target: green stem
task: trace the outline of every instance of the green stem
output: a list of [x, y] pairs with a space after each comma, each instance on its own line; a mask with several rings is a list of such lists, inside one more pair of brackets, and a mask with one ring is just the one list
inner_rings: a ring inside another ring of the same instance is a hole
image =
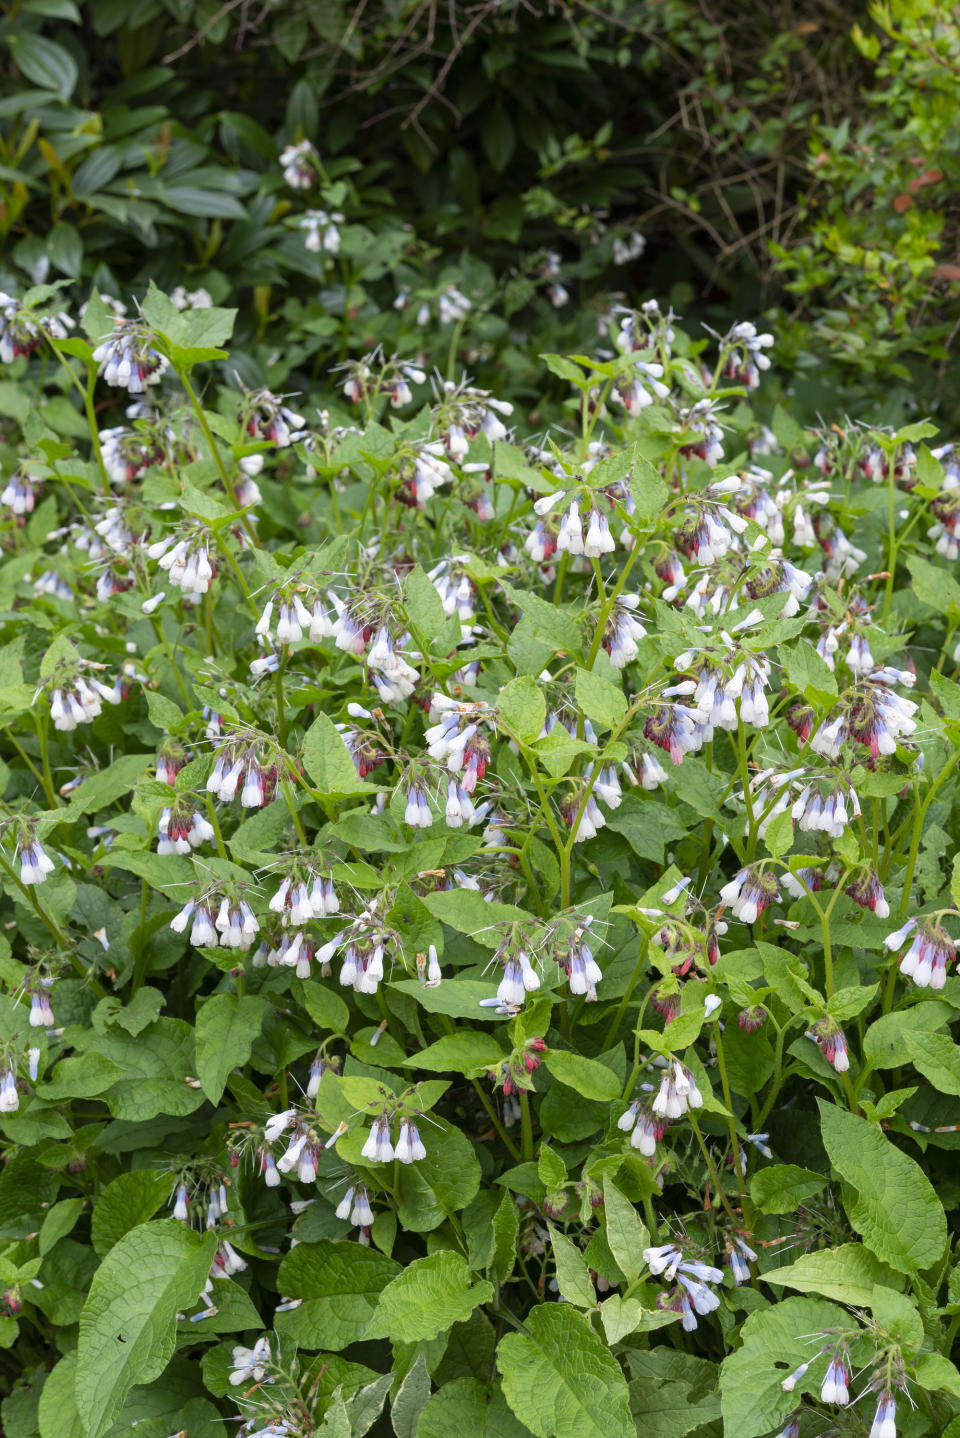
[[522, 1088], [519, 1093], [521, 1112], [521, 1144], [523, 1161], [533, 1161], [533, 1140], [531, 1116], [528, 1095]]
[[299, 840], [305, 849], [310, 846], [302, 821], [296, 807], [292, 793], [287, 778], [281, 778], [280, 785]]
[[[790, 1026], [788, 1022], [782, 1028], [778, 1027], [775, 1044], [774, 1065], [774, 1071], [768, 1086], [768, 1091], [761, 1109], [756, 1117], [755, 1126], [757, 1132], [762, 1131], [764, 1122], [775, 1102], [782, 1085], [783, 1057], [784, 1044]], [[770, 1014], [770, 1022], [776, 1022]]]
[[284, 701], [283, 686], [283, 680], [287, 654], [285, 650], [277, 669], [275, 676], [275, 686], [278, 729], [278, 738], [281, 745], [285, 750], [287, 743], [287, 730]]
[[648, 939], [646, 935], [642, 935], [640, 939], [638, 958], [632, 975], [625, 992], [621, 999], [603, 1044], [604, 1051], [609, 1050], [614, 1042], [624, 1015], [634, 992], [647, 958], [648, 944]]
[[487, 1114], [495, 1130], [515, 1161], [519, 1162], [521, 1158], [521, 1153], [507, 1133], [488, 1098], [477, 1080], [473, 1079], [471, 1083]]
[[737, 704], [738, 734], [738, 769], [743, 789], [748, 825], [746, 839], [746, 854], [748, 862], [754, 858], [756, 840], [753, 801], [750, 785], [746, 737], [745, 727], [740, 712], [740, 700]]
[[227, 853], [212, 798], [204, 792], [205, 805], [211, 825], [214, 830], [215, 841], [219, 857], [227, 859]]
[[903, 894], [901, 901], [901, 911], [906, 915], [916, 866], [924, 819], [934, 796], [953, 770], [960, 755], [960, 749], [954, 748], [945, 764], [933, 781], [922, 803], [915, 812], [914, 825], [905, 878]]
[[731, 1222], [739, 1227], [739, 1221], [733, 1211], [721, 1182], [714, 1163], [705, 1143], [694, 1112], [690, 1110], [688, 1115], [713, 1183], [716, 1192]]
[[27, 754], [16, 738], [11, 729], [7, 728], [4, 732], [29, 770], [41, 786], [44, 787], [44, 776], [36, 766]]
[[750, 1210], [741, 1156], [741, 1150], [736, 1128], [736, 1123], [732, 1103], [732, 1097], [724, 1055], [722, 1036], [718, 1025], [715, 1032], [715, 1043], [718, 1065], [725, 1105], [729, 1115], [727, 1120], [742, 1211], [748, 1228], [751, 1227]]
[[48, 334], [47, 338], [55, 354], [81, 396], [90, 431], [92, 448], [99, 471], [103, 493], [108, 496], [110, 492], [109, 478], [105, 470], [94, 403], [94, 394], [97, 376], [96, 367], [88, 367], [88, 380], [86, 386], [81, 383], [68, 361]]
[[48, 746], [48, 737], [49, 715], [45, 710], [41, 716], [34, 711], [34, 719], [40, 744], [44, 791], [48, 801], [52, 808], [59, 807], [60, 801], [54, 787], [49, 759]]
[[896, 497], [894, 473], [895, 463], [895, 456], [892, 452], [888, 457], [888, 527], [887, 576], [885, 587], [884, 602], [881, 619], [881, 626], [886, 627], [892, 601], [898, 546], [896, 515]]
[[90, 984], [99, 997], [103, 997], [105, 991], [93, 975], [84, 965], [81, 959], [71, 948], [69, 939], [45, 910], [33, 890], [33, 886], [25, 886], [1, 852], [0, 855], [0, 866], [19, 890], [48, 930], [76, 973]]
[[[176, 371], [200, 426], [212, 459], [217, 468], [222, 482], [231, 502], [233, 509], [238, 511], [241, 509], [232, 480], [224, 463], [202, 406], [191, 384], [186, 370], [177, 367]], [[259, 547], [259, 541], [246, 515], [241, 513], [240, 521], [251, 542], [255, 547]]]

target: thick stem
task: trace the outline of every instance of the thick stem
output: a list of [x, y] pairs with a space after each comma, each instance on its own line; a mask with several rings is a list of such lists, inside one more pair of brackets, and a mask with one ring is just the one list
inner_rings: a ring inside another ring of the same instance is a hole
[[473, 1079], [471, 1083], [495, 1130], [515, 1161], [519, 1162], [521, 1158], [521, 1153], [507, 1133], [488, 1098], [477, 1080]]
[[732, 1097], [724, 1055], [722, 1037], [718, 1024], [715, 1035], [715, 1045], [724, 1101], [729, 1116], [727, 1120], [742, 1211], [747, 1226], [751, 1228], [751, 1216], [741, 1155], [741, 1149], [736, 1129], [736, 1123], [732, 1103]]
[[924, 819], [935, 794], [953, 771], [960, 755], [960, 749], [953, 748], [946, 763], [936, 776], [921, 804], [915, 812], [913, 832], [904, 883], [903, 895], [901, 901], [901, 912], [907, 913], [923, 828]]
[[624, 1015], [629, 1004], [647, 959], [648, 941], [647, 936], [643, 935], [640, 940], [638, 958], [626, 990], [618, 1006], [604, 1042], [604, 1050], [609, 1050], [615, 1039]]
[[531, 1116], [528, 1095], [522, 1088], [519, 1093], [521, 1112], [521, 1138], [522, 1156], [524, 1161], [533, 1161], [533, 1140]]

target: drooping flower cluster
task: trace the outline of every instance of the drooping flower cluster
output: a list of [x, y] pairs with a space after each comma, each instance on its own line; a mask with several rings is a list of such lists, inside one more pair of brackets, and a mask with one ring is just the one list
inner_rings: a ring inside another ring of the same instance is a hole
[[927, 919], [908, 918], [902, 927], [884, 938], [884, 947], [892, 953], [900, 952], [912, 934], [911, 946], [899, 961], [900, 972], [921, 988], [942, 989], [946, 982], [948, 964], [955, 960], [957, 945], [936, 917]]
[[643, 1258], [654, 1276], [662, 1277], [668, 1282], [676, 1281], [676, 1286], [671, 1291], [662, 1291], [657, 1298], [657, 1309], [670, 1309], [680, 1313], [683, 1329], [690, 1333], [698, 1327], [697, 1318], [709, 1315], [719, 1307], [720, 1299], [707, 1284], [722, 1283], [723, 1277], [722, 1270], [698, 1260], [684, 1258], [682, 1250], [672, 1243], [643, 1249]]

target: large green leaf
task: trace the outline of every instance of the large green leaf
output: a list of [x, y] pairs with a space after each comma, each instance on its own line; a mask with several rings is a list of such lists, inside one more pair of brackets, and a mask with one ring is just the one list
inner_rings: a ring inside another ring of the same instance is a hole
[[548, 1224], [555, 1265], [557, 1285], [562, 1296], [577, 1307], [594, 1308], [597, 1302], [596, 1294], [588, 1266], [579, 1248], [565, 1234]]
[[824, 1188], [828, 1180], [824, 1175], [790, 1164], [774, 1164], [756, 1171], [751, 1180], [750, 1188], [752, 1200], [764, 1213], [773, 1214], [789, 1213], [795, 1211], [801, 1204]]
[[[773, 1433], [799, 1403], [803, 1392], [818, 1392], [826, 1367], [827, 1357], [817, 1355], [817, 1344], [810, 1339], [825, 1329], [848, 1327], [850, 1317], [844, 1309], [822, 1300], [793, 1296], [749, 1316], [741, 1329], [741, 1346], [723, 1360], [720, 1378], [724, 1431], [740, 1438], [756, 1438]], [[782, 1381], [801, 1364], [811, 1365], [792, 1393], [783, 1391]]]
[[633, 1204], [607, 1175], [603, 1179], [604, 1208], [607, 1243], [619, 1268], [629, 1282], [633, 1282], [640, 1274], [644, 1267], [643, 1251], [650, 1243], [648, 1230], [640, 1218]]
[[629, 1411], [627, 1383], [617, 1361], [586, 1319], [566, 1305], [550, 1304], [535, 1307], [527, 1316], [523, 1332], [506, 1334], [496, 1352], [505, 1395], [513, 1412], [539, 1438], [636, 1438], [636, 1429]]
[[560, 1082], [575, 1090], [581, 1097], [593, 1100], [609, 1101], [620, 1097], [621, 1083], [615, 1074], [603, 1064], [577, 1053], [552, 1048], [545, 1057], [546, 1066]]
[[498, 1067], [506, 1055], [492, 1034], [461, 1028], [457, 1033], [444, 1036], [404, 1062], [406, 1067], [437, 1072], [450, 1071], [470, 1075]]
[[347, 795], [358, 793], [372, 792], [374, 787], [358, 778], [353, 761], [340, 734], [330, 719], [322, 712], [316, 718], [307, 733], [303, 746], [303, 759], [308, 775], [319, 790], [325, 795]]
[[206, 1097], [214, 1104], [218, 1103], [223, 1093], [227, 1077], [233, 1068], [243, 1066], [249, 1057], [253, 1043], [260, 1031], [267, 1002], [263, 997], [247, 995], [241, 998], [233, 994], [221, 993], [209, 998], [198, 1011], [196, 1023], [197, 1074]]
[[341, 1350], [364, 1336], [382, 1289], [399, 1273], [399, 1265], [376, 1249], [359, 1246], [353, 1242], [325, 1240], [317, 1244], [300, 1243], [285, 1257], [280, 1266], [278, 1282], [282, 1292], [303, 1301], [298, 1307], [276, 1315], [277, 1332], [307, 1348]]
[[893, 1145], [874, 1124], [819, 1099], [823, 1142], [835, 1171], [857, 1191], [857, 1199], [848, 1212], [850, 1222], [876, 1256], [899, 1272], [910, 1273], [936, 1262], [943, 1252], [947, 1236], [946, 1216], [935, 1190], [916, 1162]]
[[416, 1438], [450, 1438], [453, 1434], [463, 1438], [527, 1438], [530, 1432], [509, 1409], [498, 1383], [491, 1389], [474, 1377], [460, 1377], [446, 1383], [430, 1397], [419, 1418]]
[[802, 1256], [794, 1263], [763, 1273], [765, 1283], [813, 1293], [847, 1304], [869, 1305], [875, 1284], [896, 1285], [897, 1279], [892, 1271], [861, 1244], [849, 1243], [836, 1248], [819, 1250]]
[[206, 1280], [217, 1242], [213, 1232], [202, 1237], [182, 1222], [163, 1220], [133, 1228], [112, 1248], [96, 1273], [80, 1318], [76, 1388], [77, 1408], [89, 1438], [100, 1438], [109, 1429], [131, 1387], [158, 1378], [175, 1350], [177, 1312], [194, 1304]]
[[546, 707], [544, 697], [536, 681], [527, 675], [512, 680], [500, 691], [497, 702], [504, 722], [523, 744], [529, 744], [536, 740], [545, 725]]
[[458, 1254], [446, 1248], [411, 1263], [383, 1289], [375, 1312], [365, 1336], [369, 1338], [389, 1338], [395, 1342], [413, 1342], [431, 1338], [469, 1317], [475, 1307], [493, 1298], [493, 1288], [485, 1279], [471, 1284], [471, 1273], [466, 1261]]

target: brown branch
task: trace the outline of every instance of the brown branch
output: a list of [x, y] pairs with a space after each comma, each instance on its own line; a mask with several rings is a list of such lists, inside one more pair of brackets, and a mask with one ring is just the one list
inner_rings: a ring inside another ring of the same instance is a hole
[[222, 18], [240, 5], [246, 3], [246, 0], [227, 0], [204, 24], [193, 37], [176, 50], [169, 53], [163, 57], [161, 63], [167, 65], [180, 58], [201, 43]]

